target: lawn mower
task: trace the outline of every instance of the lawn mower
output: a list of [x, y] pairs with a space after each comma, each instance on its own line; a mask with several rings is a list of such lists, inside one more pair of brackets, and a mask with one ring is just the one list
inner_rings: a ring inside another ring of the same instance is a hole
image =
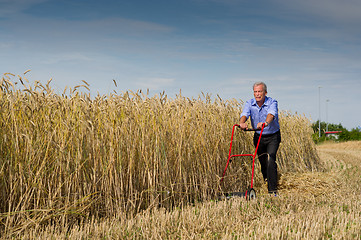
[[223, 182], [225, 174], [230, 162], [231, 158], [236, 157], [250, 156], [253, 158], [252, 161], [252, 171], [251, 184], [249, 188], [246, 192], [238, 192], [224, 193], [223, 195], [223, 199], [224, 197], [228, 199], [234, 196], [244, 197], [248, 200], [255, 199], [256, 197], [256, 192], [253, 187], [254, 171], [255, 164], [255, 160], [262, 135], [265, 124], [263, 124], [261, 129], [244, 129], [244, 131], [257, 131], [261, 130], [260, 134], [255, 150], [254, 154], [231, 154], [232, 148], [233, 138], [235, 130], [236, 127], [240, 128], [240, 125], [236, 124], [232, 127], [232, 132], [231, 139], [229, 153], [227, 163], [222, 175], [221, 182]]

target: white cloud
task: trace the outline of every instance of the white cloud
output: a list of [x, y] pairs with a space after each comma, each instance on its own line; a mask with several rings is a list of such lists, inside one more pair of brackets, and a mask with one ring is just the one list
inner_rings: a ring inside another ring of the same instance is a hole
[[44, 60], [40, 59], [40, 63], [43, 64], [57, 64], [63, 62], [78, 62], [76, 63], [83, 62], [81, 63], [87, 62], [95, 60], [94, 59], [82, 53], [72, 52], [68, 52], [70, 53], [64, 53], [53, 55], [48, 55], [45, 61], [45, 58]]
[[172, 85], [175, 81], [175, 79], [171, 78], [141, 78], [137, 84], [140, 88], [146, 88], [152, 90], [164, 90], [168, 87]]
[[0, 49], [8, 49], [12, 47], [14, 45], [12, 43], [8, 42], [0, 42]]
[[361, 2], [358, 0], [347, 0], [343, 1], [337, 0], [316, 0], [318, 1], [310, 0], [291, 0], [287, 1], [279, 0], [275, 0], [279, 5], [284, 6], [290, 9], [303, 13], [305, 18], [312, 16], [336, 23], [351, 23], [360, 24], [361, 18], [360, 9], [361, 11]]
[[0, 16], [5, 17], [14, 17], [14, 15], [16, 15], [20, 13], [24, 10], [28, 8], [33, 5], [48, 1], [49, 0], [0, 0]]

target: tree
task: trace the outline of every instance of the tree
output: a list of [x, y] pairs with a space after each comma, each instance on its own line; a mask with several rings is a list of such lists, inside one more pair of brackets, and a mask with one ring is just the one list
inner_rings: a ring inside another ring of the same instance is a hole
[[[312, 124], [312, 126], [314, 133], [312, 136], [314, 141], [317, 143], [324, 142], [322, 141], [329, 140], [345, 141], [356, 140], [361, 140], [361, 132], [360, 128], [355, 128], [350, 131], [343, 127], [341, 123], [337, 124], [328, 123], [328, 128], [326, 122], [322, 122], [320, 123], [321, 129], [321, 137], [319, 137], [319, 121], [316, 121], [316, 122]], [[330, 131], [340, 131], [338, 139], [332, 139], [332, 137], [326, 137], [325, 133], [326, 129], [327, 126], [329, 132]]]

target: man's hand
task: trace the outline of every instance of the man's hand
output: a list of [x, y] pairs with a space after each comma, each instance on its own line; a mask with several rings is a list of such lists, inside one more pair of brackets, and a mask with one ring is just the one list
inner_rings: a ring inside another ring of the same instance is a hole
[[248, 129], [248, 125], [245, 123], [240, 123], [239, 125], [242, 130]]
[[259, 122], [257, 125], [257, 129], [262, 129], [262, 125], [265, 124], [263, 122]]
[[242, 116], [240, 119], [240, 124], [239, 125], [242, 130], [248, 129], [248, 125], [246, 124], [247, 118], [246, 116]]

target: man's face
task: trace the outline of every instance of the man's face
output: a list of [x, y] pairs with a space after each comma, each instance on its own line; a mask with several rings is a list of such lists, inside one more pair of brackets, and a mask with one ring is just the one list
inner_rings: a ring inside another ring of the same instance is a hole
[[259, 102], [263, 103], [265, 99], [265, 97], [267, 94], [267, 92], [263, 89], [263, 85], [256, 85], [253, 90], [254, 90], [254, 96], [257, 102]]

